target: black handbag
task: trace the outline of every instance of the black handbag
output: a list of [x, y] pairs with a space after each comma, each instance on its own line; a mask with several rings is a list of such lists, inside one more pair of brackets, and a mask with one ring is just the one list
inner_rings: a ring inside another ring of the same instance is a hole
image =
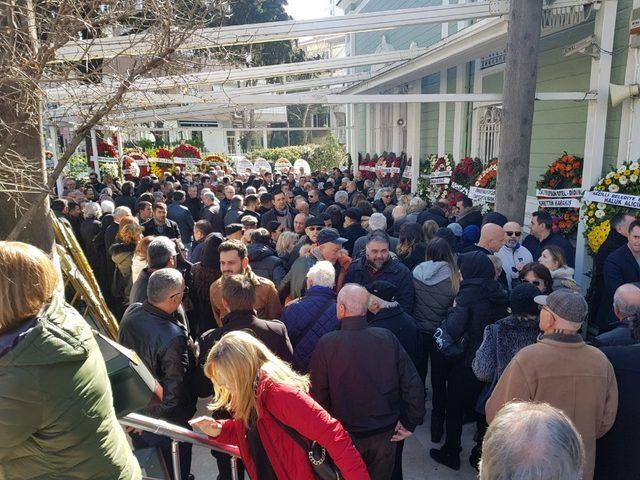
[[130, 413], [142, 410], [148, 407], [161, 404], [163, 397], [163, 387], [153, 376], [134, 351], [126, 348], [93, 329], [96, 339], [104, 358], [113, 396], [114, 406], [117, 418], [121, 418]]
[[[449, 316], [443, 322], [439, 328], [437, 328], [433, 335], [434, 340], [438, 349], [447, 360], [456, 360], [460, 358], [464, 355], [466, 348], [466, 342], [463, 334], [459, 338], [455, 338], [450, 334], [447, 321], [449, 320]], [[468, 320], [469, 314], [468, 310], [466, 310], [466, 316], [465, 327]], [[465, 308], [463, 307], [455, 307], [458, 308]]]
[[317, 479], [324, 480], [341, 480], [341, 476], [333, 461], [323, 447], [315, 441], [310, 441], [301, 435], [294, 429], [286, 425], [276, 418], [272, 417], [292, 439], [306, 451], [313, 471]]

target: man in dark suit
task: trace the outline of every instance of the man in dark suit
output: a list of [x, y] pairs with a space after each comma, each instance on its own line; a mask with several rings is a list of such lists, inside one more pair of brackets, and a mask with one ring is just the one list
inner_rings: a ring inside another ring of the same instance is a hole
[[627, 244], [628, 233], [630, 225], [636, 218], [627, 213], [622, 213], [613, 216], [610, 222], [611, 229], [609, 234], [597, 253], [594, 260], [594, 274], [592, 287], [593, 291], [593, 295], [591, 299], [591, 311], [594, 322], [602, 332], [606, 331], [609, 320], [609, 304], [607, 308], [599, 309], [605, 294], [604, 287], [604, 266], [605, 262], [611, 253], [621, 247]]
[[273, 193], [273, 209], [263, 214], [260, 220], [260, 226], [265, 228], [272, 221], [277, 221], [283, 226], [286, 231], [293, 231], [293, 219], [298, 212], [289, 205], [287, 204], [285, 192], [281, 190]]
[[558, 233], [552, 231], [553, 222], [552, 217], [549, 212], [543, 211], [537, 211], [532, 214], [530, 226], [530, 233], [524, 240], [522, 245], [530, 251], [535, 262], [539, 258], [545, 248], [551, 245], [555, 245], [561, 248], [564, 252], [568, 264], [571, 268], [575, 268], [575, 252], [573, 247], [568, 240]]
[[178, 225], [181, 240], [185, 247], [189, 249], [193, 238], [194, 220], [188, 208], [184, 205], [186, 198], [185, 192], [181, 190], [173, 191], [173, 202], [168, 207], [168, 218], [173, 221]]
[[180, 232], [177, 223], [167, 218], [167, 207], [165, 203], [161, 202], [158, 202], [153, 205], [153, 218], [141, 226], [144, 226], [144, 236], [164, 236], [172, 239], [176, 238], [180, 238]]
[[609, 255], [604, 265], [604, 270], [603, 274], [604, 278], [605, 294], [600, 309], [605, 309], [605, 314], [601, 318], [606, 319], [610, 322], [615, 322], [616, 318], [612, 308], [614, 295], [617, 289], [622, 285], [626, 283], [632, 283], [640, 281], [640, 220], [634, 220], [629, 227], [627, 244], [619, 248]]
[[212, 227], [212, 232], [224, 233], [224, 226], [223, 217], [220, 211], [220, 208], [214, 193], [210, 191], [202, 193], [202, 199], [204, 206], [200, 214], [201, 219], [209, 221]]

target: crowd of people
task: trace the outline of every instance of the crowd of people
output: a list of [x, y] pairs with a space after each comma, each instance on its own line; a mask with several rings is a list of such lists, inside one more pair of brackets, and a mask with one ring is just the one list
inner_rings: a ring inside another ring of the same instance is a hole
[[[120, 325], [119, 343], [134, 350], [163, 387], [163, 401], [142, 413], [208, 434], [241, 449], [241, 467], [253, 480], [314, 478], [304, 441], [322, 446], [344, 479], [401, 479], [403, 443], [430, 414], [431, 457], [440, 464], [459, 471], [463, 424], [476, 423], [475, 445], [468, 460], [484, 479], [585, 479], [640, 478], [640, 460], [633, 454], [640, 441], [634, 422], [640, 415], [635, 389], [640, 380], [640, 294], [640, 221], [628, 213], [615, 216], [610, 234], [595, 259], [593, 290], [587, 303], [572, 273], [576, 254], [570, 241], [554, 231], [552, 217], [544, 209], [533, 213], [526, 238], [521, 224], [497, 212], [482, 213], [467, 196], [451, 207], [444, 199], [432, 204], [399, 188], [382, 187], [338, 168], [311, 173], [213, 171], [189, 174], [177, 168], [160, 178], [152, 176], [125, 182], [110, 178], [103, 184], [93, 172], [84, 187], [67, 178], [62, 196], [51, 201], [55, 215], [75, 233], [110, 308]], [[63, 320], [52, 309], [67, 308], [51, 301], [51, 292], [36, 296], [29, 309], [15, 297], [17, 289], [4, 275], [34, 249], [3, 242], [0, 246], [0, 299], [12, 308], [0, 312], [0, 404], [9, 393], [3, 369], [22, 367], [15, 352], [41, 320]], [[0, 464], [8, 459], [27, 469], [16, 445], [26, 451], [34, 440], [14, 437], [4, 429], [6, 407], [0, 407]], [[168, 465], [172, 465], [171, 442], [153, 433], [130, 432], [134, 448], [159, 447]], [[198, 399], [212, 397], [212, 417], [193, 419]], [[231, 479], [229, 456], [214, 451], [221, 480]], [[180, 450], [182, 479], [190, 478], [191, 448], [185, 443]], [[586, 322], [600, 330], [597, 336], [587, 338]], [[431, 393], [431, 411], [425, 409], [425, 392]], [[45, 426], [31, 424], [33, 437]], [[121, 460], [122, 471], [132, 468]]]

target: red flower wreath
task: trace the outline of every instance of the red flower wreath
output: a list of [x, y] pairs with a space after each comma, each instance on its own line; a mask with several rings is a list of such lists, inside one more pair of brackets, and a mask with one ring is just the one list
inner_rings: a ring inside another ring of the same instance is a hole
[[[556, 190], [580, 187], [582, 179], [583, 159], [564, 152], [562, 156], [553, 162], [537, 183], [537, 188], [552, 189]], [[556, 208], [548, 208], [547, 211], [553, 216], [553, 231], [560, 231], [563, 235], [570, 236], [574, 234], [577, 230], [579, 215], [579, 208], [566, 209]]]

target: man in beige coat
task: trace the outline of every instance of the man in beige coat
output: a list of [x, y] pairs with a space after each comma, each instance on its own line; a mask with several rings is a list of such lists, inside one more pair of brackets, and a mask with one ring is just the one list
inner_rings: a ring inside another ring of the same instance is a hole
[[545, 402], [563, 411], [574, 423], [583, 440], [585, 451], [584, 480], [593, 478], [596, 441], [610, 429], [616, 417], [618, 397], [617, 385], [613, 368], [604, 354], [594, 347], [585, 344], [578, 332], [587, 314], [587, 305], [583, 297], [577, 292], [561, 289], [548, 296], [539, 296], [534, 299], [541, 306], [540, 327], [543, 333], [535, 344], [522, 349], [512, 360], [503, 373], [486, 405], [486, 416], [489, 424], [502, 406], [513, 400]]
[[222, 303], [222, 281], [232, 275], [245, 274], [255, 287], [255, 301], [253, 306], [247, 306], [248, 311], [252, 308], [256, 310], [258, 318], [267, 319], [279, 319], [282, 312], [282, 307], [274, 283], [267, 279], [254, 274], [251, 270], [246, 246], [239, 241], [229, 240], [222, 243], [218, 249], [220, 254], [220, 266], [222, 277], [215, 281], [210, 288], [210, 301], [217, 326], [222, 326], [222, 318], [230, 312]]

